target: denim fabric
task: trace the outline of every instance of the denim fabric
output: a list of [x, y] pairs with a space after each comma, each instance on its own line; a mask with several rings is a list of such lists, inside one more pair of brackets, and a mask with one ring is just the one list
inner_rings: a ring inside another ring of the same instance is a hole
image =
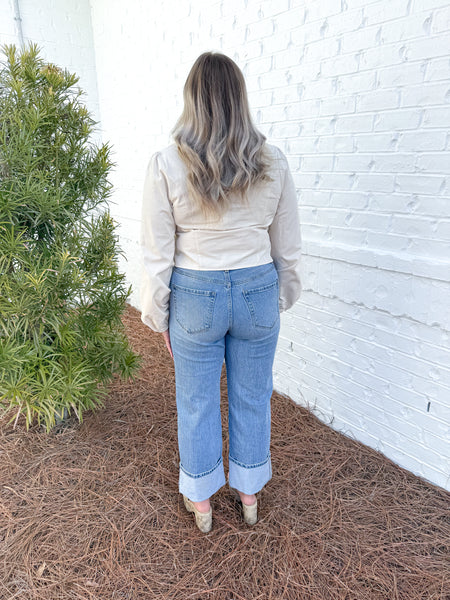
[[229, 485], [247, 494], [253, 494], [260, 490], [272, 476], [270, 448], [271, 416], [270, 401], [273, 389], [272, 368], [280, 327], [278, 276], [274, 262], [238, 269], [205, 271], [174, 267], [170, 282], [169, 330], [175, 367], [179, 459], [179, 491], [195, 502], [207, 499], [225, 484], [222, 450], [222, 434], [220, 404], [220, 379], [224, 359], [226, 366], [229, 407], [228, 417], [229, 431]]

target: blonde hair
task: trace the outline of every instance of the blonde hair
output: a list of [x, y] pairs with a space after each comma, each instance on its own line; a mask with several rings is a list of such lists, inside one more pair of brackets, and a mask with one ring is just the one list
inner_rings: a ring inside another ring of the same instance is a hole
[[270, 164], [270, 157], [265, 146], [266, 137], [256, 129], [251, 119], [244, 77], [236, 63], [225, 55], [217, 52], [205, 52], [198, 57], [189, 73], [183, 89], [184, 109], [172, 132], [180, 156], [188, 170], [187, 184], [189, 193], [205, 215], [221, 215], [229, 205], [229, 195], [236, 192], [244, 202], [249, 186], [257, 182], [271, 180], [268, 171]]

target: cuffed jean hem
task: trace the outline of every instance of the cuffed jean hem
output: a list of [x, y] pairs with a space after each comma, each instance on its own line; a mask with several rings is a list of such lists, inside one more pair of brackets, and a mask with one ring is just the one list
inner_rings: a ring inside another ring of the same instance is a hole
[[245, 494], [250, 495], [255, 494], [262, 489], [265, 484], [272, 478], [272, 470], [271, 457], [269, 452], [268, 458], [262, 463], [255, 465], [244, 465], [229, 456], [229, 485]]
[[197, 475], [191, 474], [184, 470], [180, 462], [179, 479], [179, 491], [193, 502], [199, 502], [207, 499], [219, 490], [226, 483], [222, 456], [213, 468], [205, 473]]

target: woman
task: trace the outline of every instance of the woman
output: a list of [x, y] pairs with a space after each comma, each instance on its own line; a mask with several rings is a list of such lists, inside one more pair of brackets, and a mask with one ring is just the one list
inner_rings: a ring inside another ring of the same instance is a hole
[[147, 169], [143, 193], [141, 242], [144, 268], [141, 292], [142, 321], [153, 330], [161, 333], [174, 360], [175, 372], [179, 455], [179, 487], [187, 510], [195, 514], [197, 526], [204, 532], [211, 530], [212, 516], [210, 497], [225, 484], [220, 407], [220, 378], [224, 360], [226, 365], [229, 407], [229, 487], [240, 496], [245, 521], [253, 525], [257, 520], [257, 494], [272, 476], [270, 448], [272, 377], [273, 362], [280, 326], [280, 312], [289, 309], [299, 297], [302, 289], [300, 278], [301, 237], [295, 187], [286, 158], [279, 148], [269, 144], [252, 122], [243, 75], [235, 63], [222, 53], [204, 52], [195, 62], [184, 85], [184, 109], [173, 131], [174, 143], [152, 155]]

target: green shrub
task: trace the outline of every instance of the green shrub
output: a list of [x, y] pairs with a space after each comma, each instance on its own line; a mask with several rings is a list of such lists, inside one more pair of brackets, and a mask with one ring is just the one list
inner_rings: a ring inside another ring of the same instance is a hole
[[124, 286], [125, 275], [119, 273], [117, 257], [120, 253], [113, 220], [104, 206], [112, 190], [107, 176], [112, 166], [109, 144], [97, 146], [89, 140], [96, 123], [79, 99], [83, 92], [77, 85], [79, 77], [41, 59], [36, 44], [30, 44], [19, 53], [14, 45], [1, 46], [4, 57], [0, 70], [0, 406], [3, 411], [13, 411], [12, 422], [25, 415], [27, 431], [35, 416], [48, 432], [55, 423], [55, 414], [73, 410], [81, 423], [84, 410], [103, 406], [108, 384], [116, 373], [125, 378], [133, 378], [141, 362], [140, 357], [131, 350], [121, 319], [131, 289]]

